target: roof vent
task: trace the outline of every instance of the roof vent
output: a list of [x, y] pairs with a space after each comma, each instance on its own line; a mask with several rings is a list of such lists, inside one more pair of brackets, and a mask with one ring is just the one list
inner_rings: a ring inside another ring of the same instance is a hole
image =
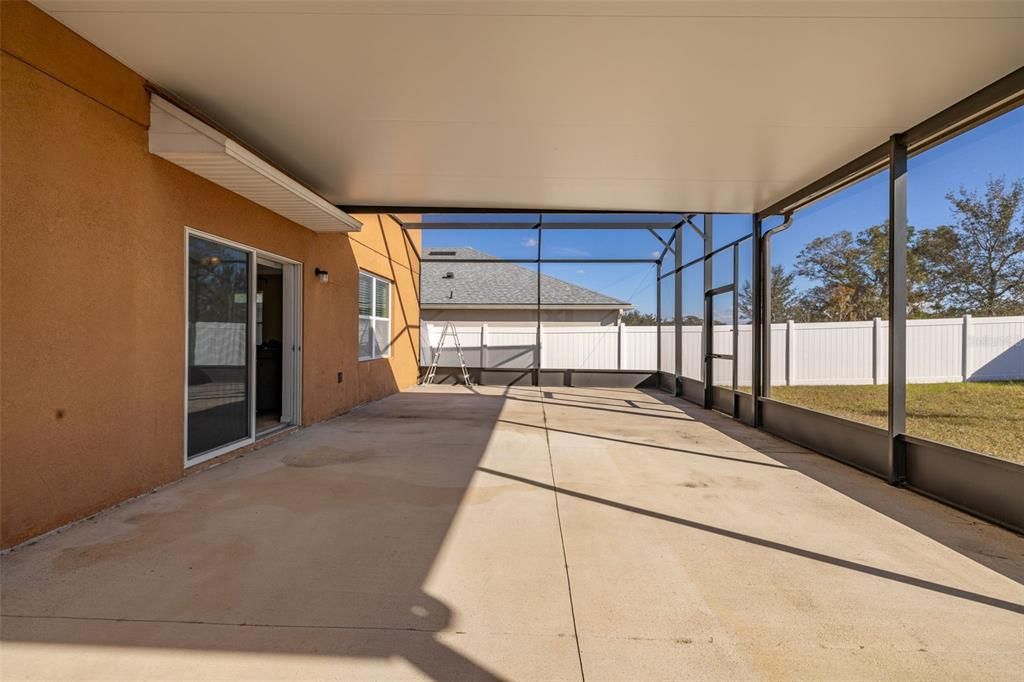
[[454, 279], [455, 276], [453, 272], [449, 271], [442, 276], [442, 279]]

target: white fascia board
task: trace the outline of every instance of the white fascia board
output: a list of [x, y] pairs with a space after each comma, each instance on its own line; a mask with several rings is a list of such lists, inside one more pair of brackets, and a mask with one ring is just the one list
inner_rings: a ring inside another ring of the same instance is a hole
[[311, 230], [318, 232], [351, 232], [361, 230], [362, 223], [339, 209], [308, 188], [263, 160], [240, 144], [160, 96], [153, 94], [151, 98], [151, 123], [149, 131], [149, 152], [165, 159]]

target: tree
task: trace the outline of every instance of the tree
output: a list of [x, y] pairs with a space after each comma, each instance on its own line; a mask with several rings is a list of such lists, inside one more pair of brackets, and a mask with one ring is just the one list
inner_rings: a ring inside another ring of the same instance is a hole
[[855, 236], [848, 229], [813, 239], [799, 253], [796, 260], [796, 274], [818, 283], [802, 294], [799, 306], [802, 312], [812, 318], [835, 321], [862, 320], [884, 315], [887, 306], [885, 250], [881, 265], [878, 261], [879, 236], [885, 237], [885, 225], [871, 227]]
[[[797, 312], [795, 308], [799, 298], [794, 282], [796, 274], [792, 272], [787, 272], [782, 264], [774, 264], [771, 269], [771, 309], [773, 321], [784, 321], [792, 318]], [[746, 280], [741, 286], [739, 294], [739, 316], [743, 321], [752, 319], [753, 302], [752, 297], [751, 280]]]
[[[1024, 177], [1010, 183], [1001, 177], [988, 179], [983, 194], [963, 188], [946, 195], [954, 217], [953, 224], [918, 231], [908, 225], [908, 317], [972, 314], [986, 315], [1024, 315]], [[813, 286], [789, 297], [773, 289], [773, 318], [801, 321], [858, 321], [888, 315], [888, 222], [854, 233], [844, 229], [812, 240], [797, 254], [795, 270], [785, 282], [781, 266], [773, 266], [773, 282], [792, 292], [794, 274], [811, 281]], [[740, 298], [741, 313], [749, 317], [750, 303], [749, 285], [744, 285]]]
[[655, 326], [657, 322], [656, 316], [651, 313], [642, 313], [636, 310], [631, 310], [621, 315], [620, 319], [622, 324], [629, 326]]
[[[818, 283], [801, 294], [793, 319], [802, 320], [854, 321], [888, 316], [888, 222], [866, 228], [855, 235], [845, 230], [823, 237], [816, 238], [806, 245], [797, 256], [796, 273]], [[916, 247], [917, 231], [908, 225], [908, 314], [913, 317], [923, 316], [927, 311], [927, 298], [923, 283], [924, 275]]]
[[[703, 323], [703, 317], [687, 314], [681, 317], [680, 322], [681, 326], [701, 326]], [[674, 326], [675, 320], [674, 314], [670, 313], [662, 317], [661, 323], [662, 327], [670, 327]]]
[[946, 315], [977, 314], [991, 316], [1024, 314], [1024, 198], [1024, 178], [1019, 178], [1008, 185], [1004, 177], [989, 177], [983, 194], [963, 188], [946, 195], [954, 217], [954, 224], [923, 231], [916, 248], [926, 275], [924, 286], [937, 312]]

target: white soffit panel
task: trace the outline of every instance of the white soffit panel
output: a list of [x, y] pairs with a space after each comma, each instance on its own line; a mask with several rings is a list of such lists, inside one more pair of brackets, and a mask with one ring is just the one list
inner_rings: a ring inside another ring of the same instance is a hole
[[741, 212], [760, 210], [1024, 65], [1024, 0], [32, 0], [56, 18], [163, 89], [202, 110], [249, 146], [335, 205], [374, 206]]
[[149, 148], [150, 152], [316, 232], [348, 232], [361, 230], [361, 223], [312, 191], [267, 163], [235, 141], [168, 101], [154, 94], [151, 99], [151, 123], [149, 131]]

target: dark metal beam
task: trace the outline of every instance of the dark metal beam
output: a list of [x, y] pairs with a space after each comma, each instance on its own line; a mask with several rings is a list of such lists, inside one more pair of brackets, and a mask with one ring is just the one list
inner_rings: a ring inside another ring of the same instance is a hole
[[544, 226], [547, 230], [648, 230], [653, 228], [672, 229], [675, 225], [676, 221], [657, 222], [649, 220], [642, 221], [618, 221], [568, 222], [546, 222]]
[[[1024, 67], [1021, 67], [927, 119], [913, 126], [903, 133], [903, 143], [910, 151], [917, 152], [982, 123], [1024, 102]], [[766, 207], [756, 214], [761, 218], [791, 212], [828, 194], [833, 193], [885, 167], [890, 143], [884, 142], [830, 173]]]
[[771, 249], [771, 230], [763, 236], [761, 247], [761, 316], [762, 320], [760, 332], [761, 345], [759, 358], [761, 365], [760, 370], [761, 392], [764, 397], [771, 397], [771, 360], [772, 356], [771, 343], [771, 330], [773, 322], [772, 297]]
[[963, 132], [1024, 103], [1024, 67], [1021, 67], [907, 130], [903, 134], [903, 141], [909, 151], [917, 153], [941, 140]]
[[680, 227], [681, 223], [678, 223], [672, 226], [672, 234], [658, 258], [659, 263], [662, 263], [666, 254], [670, 251], [675, 255], [676, 249], [681, 248], [676, 245], [676, 238], [680, 231], [675, 228]]
[[540, 216], [537, 232], [536, 285], [536, 337], [534, 385], [539, 387], [541, 384], [540, 377], [542, 361], [542, 322], [541, 318], [542, 312], [542, 283], [541, 262], [543, 231], [543, 216]]
[[907, 465], [905, 443], [901, 437], [906, 432], [906, 340], [907, 318], [907, 147], [901, 135], [893, 135], [889, 143], [889, 190], [888, 243], [889, 251], [888, 284], [889, 339], [888, 378], [888, 481], [894, 485], [905, 485]]
[[501, 263], [580, 264], [635, 264], [639, 263], [646, 264], [653, 264], [659, 261], [653, 258], [639, 259], [614, 259], [580, 258], [574, 259], [538, 258], [521, 259], [505, 258], [471, 258], [437, 257], [428, 256], [422, 258], [420, 262], [451, 263]]
[[692, 220], [697, 214], [689, 214], [685, 219], [685, 221], [691, 229], [693, 229], [696, 234], [702, 238], [704, 234], [702, 230], [695, 225]]
[[[536, 229], [536, 221], [499, 221], [495, 222], [445, 221], [431, 221], [429, 222], [400, 222], [401, 228], [409, 230], [521, 230]], [[545, 223], [545, 229], [549, 230], [653, 230], [651, 221], [633, 223], [617, 222], [581, 222], [550, 224]], [[676, 223], [666, 222], [654, 224], [662, 229], [672, 229]]]
[[759, 211], [755, 216], [762, 219], [787, 212], [791, 212], [843, 187], [884, 168], [888, 147], [887, 143], [883, 143], [797, 191]]
[[733, 412], [733, 418], [739, 418], [739, 406], [736, 395], [738, 380], [738, 364], [737, 360], [739, 344], [739, 309], [738, 303], [739, 255], [739, 249], [737, 245], [733, 250], [732, 323], [732, 332], [731, 336], [732, 346], [732, 370]]
[[[792, 214], [786, 214], [782, 223], [764, 232], [760, 241], [761, 246], [760, 267], [761, 303], [760, 307], [762, 320], [759, 339], [761, 347], [758, 357], [761, 363], [759, 378], [761, 385], [761, 392], [765, 398], [771, 396], [771, 326], [773, 322], [772, 304], [771, 241], [775, 235], [789, 228], [792, 223]], [[762, 229], [762, 219], [754, 217], [758, 230]], [[762, 418], [764, 413], [759, 402], [756, 408]]]
[[761, 405], [759, 399], [762, 394], [762, 373], [763, 369], [762, 339], [764, 320], [762, 309], [765, 291], [763, 277], [762, 249], [763, 245], [762, 236], [762, 221], [755, 217], [753, 226], [754, 238], [752, 245], [751, 308], [751, 393], [753, 402], [752, 419], [752, 426], [761, 427]]
[[[653, 228], [648, 228], [648, 230], [667, 250], [671, 248], [671, 241], [667, 241], [662, 238]], [[674, 224], [672, 227], [674, 228]]]
[[476, 222], [463, 221], [433, 222], [401, 222], [401, 228], [408, 230], [528, 230], [537, 229], [537, 220], [530, 221]]
[[[685, 269], [699, 263], [724, 251], [734, 247], [746, 240], [752, 238], [752, 233], [734, 240], [714, 249], [710, 253], [706, 253], [678, 266], [679, 269]], [[674, 269], [662, 274], [663, 277], [671, 275], [676, 271]]]
[[[675, 264], [674, 273], [674, 342], [673, 354], [674, 360], [674, 373], [675, 377], [681, 376], [682, 365], [681, 342], [682, 298], [682, 288], [681, 271], [682, 249], [678, 247], [674, 253]], [[681, 246], [682, 242], [681, 230], [683, 226], [679, 225], [675, 228], [674, 242]]]
[[662, 303], [660, 277], [663, 262], [659, 259], [656, 264], [656, 279], [655, 279], [656, 293], [656, 369], [661, 372], [661, 360], [662, 356], [661, 352], [662, 336], [661, 331], [662, 309]]
[[704, 214], [703, 221], [703, 259], [704, 263], [703, 280], [704, 306], [704, 318], [702, 322], [702, 338], [704, 397], [704, 407], [709, 410], [713, 405], [713, 332], [712, 328], [713, 314], [713, 273], [712, 269], [713, 243], [713, 214]]
[[735, 288], [734, 284], [729, 284], [723, 285], [707, 290], [707, 295], [712, 296], [716, 296], [721, 294], [730, 293], [734, 292]]
[[682, 216], [696, 213], [684, 210], [676, 211], [648, 210], [633, 209], [627, 210], [605, 209], [539, 209], [535, 207], [514, 208], [504, 207], [493, 208], [483, 207], [456, 207], [401, 205], [367, 205], [337, 204], [336, 207], [347, 212], [356, 213], [409, 214], [495, 214], [570, 215], [595, 215], [599, 214], [675, 216], [677, 220]]

